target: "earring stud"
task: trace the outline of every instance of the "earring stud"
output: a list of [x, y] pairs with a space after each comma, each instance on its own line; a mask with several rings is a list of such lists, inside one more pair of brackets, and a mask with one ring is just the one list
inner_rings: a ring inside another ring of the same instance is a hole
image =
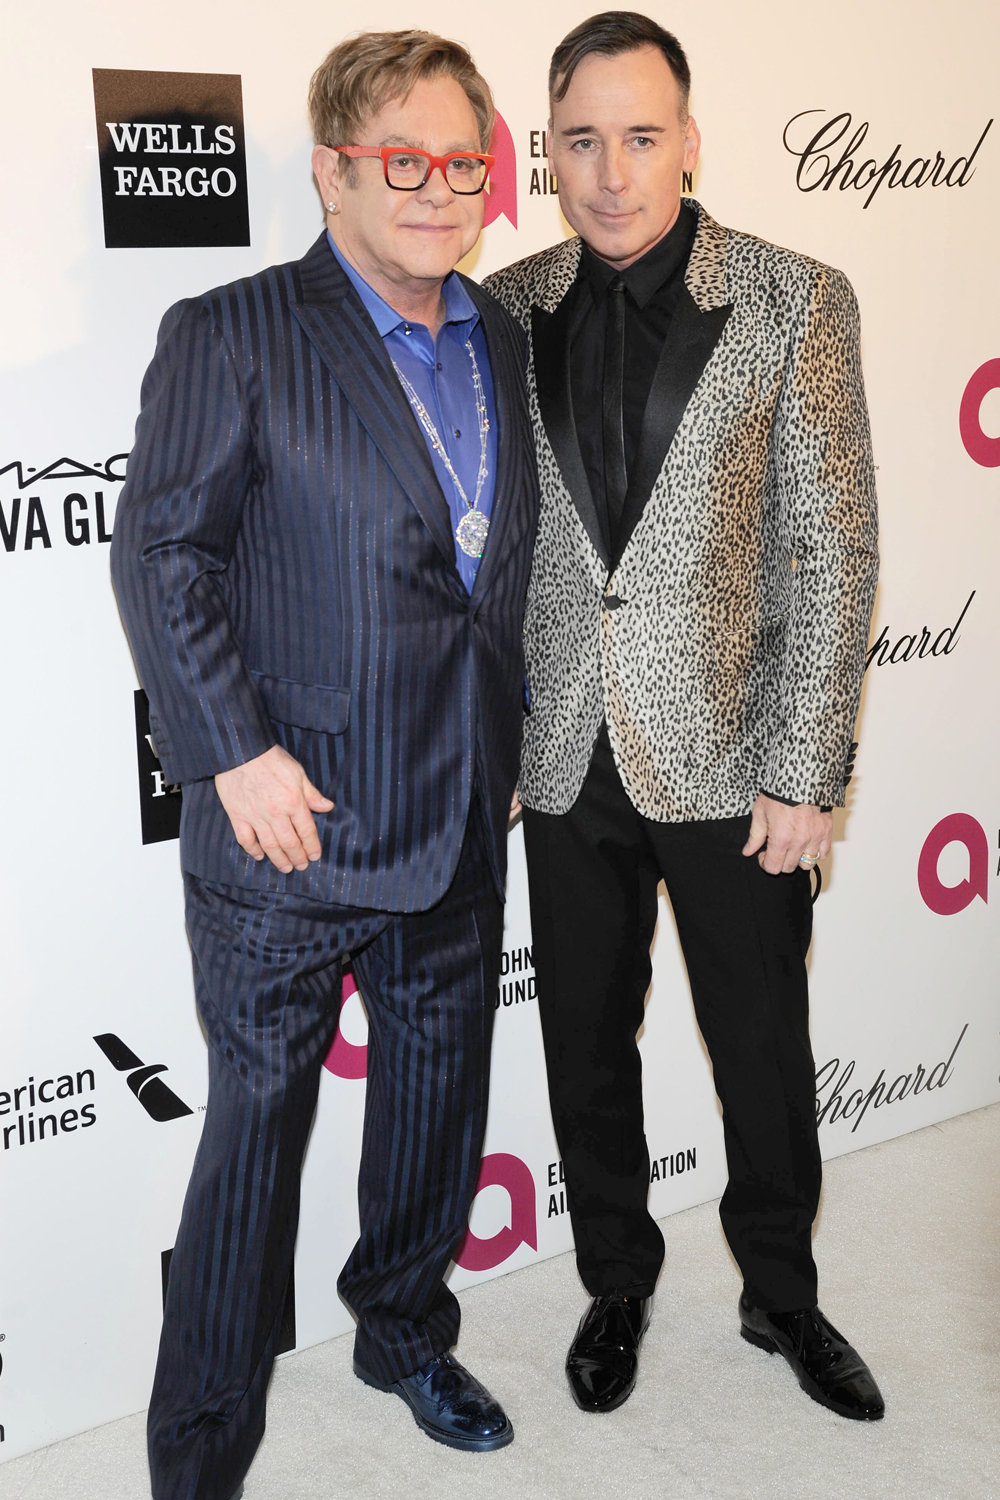
[[338, 210], [337, 205], [332, 201], [328, 201], [328, 208], [330, 212], [335, 214]]

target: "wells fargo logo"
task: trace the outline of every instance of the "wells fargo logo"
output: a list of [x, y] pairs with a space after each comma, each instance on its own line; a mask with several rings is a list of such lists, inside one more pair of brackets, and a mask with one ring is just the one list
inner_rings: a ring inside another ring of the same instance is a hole
[[250, 245], [250, 237], [242, 93], [240, 75], [93, 69], [93, 79], [106, 247], [111, 248]]

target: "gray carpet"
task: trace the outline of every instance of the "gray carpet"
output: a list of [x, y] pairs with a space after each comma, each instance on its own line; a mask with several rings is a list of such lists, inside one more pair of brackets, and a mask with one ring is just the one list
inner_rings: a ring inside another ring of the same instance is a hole
[[[625, 1408], [606, 1418], [584, 1417], [570, 1402], [561, 1369], [565, 1348], [585, 1301], [570, 1256], [560, 1257], [464, 1292], [460, 1356], [501, 1398], [516, 1427], [515, 1444], [496, 1454], [466, 1455], [442, 1448], [421, 1435], [401, 1401], [365, 1388], [350, 1374], [351, 1338], [341, 1338], [279, 1362], [271, 1391], [268, 1434], [247, 1482], [246, 1500], [398, 1500], [626, 1500], [876, 1500], [995, 1500], [1000, 1493], [1000, 1276], [996, 1259], [1000, 1220], [999, 1105], [829, 1163], [817, 1239], [822, 1307], [863, 1350], [882, 1385], [889, 1412], [881, 1424], [847, 1423], [803, 1396], [784, 1362], [754, 1349], [737, 1336], [738, 1278], [723, 1241], [714, 1203], [663, 1220], [668, 1257], [636, 1392]], [[144, 1500], [149, 1495], [141, 1415], [114, 1423], [0, 1467], [0, 1500]]]

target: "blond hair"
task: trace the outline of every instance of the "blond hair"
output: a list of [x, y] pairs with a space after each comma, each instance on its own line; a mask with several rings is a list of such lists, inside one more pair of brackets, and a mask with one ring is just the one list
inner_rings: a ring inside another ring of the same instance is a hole
[[349, 38], [333, 48], [311, 78], [309, 93], [309, 112], [315, 143], [332, 147], [362, 143], [366, 123], [390, 101], [407, 97], [418, 80], [446, 76], [454, 78], [464, 90], [475, 113], [479, 129], [481, 149], [488, 150], [495, 122], [495, 108], [490, 87], [478, 71], [468, 50], [457, 42], [418, 29], [392, 32], [368, 32]]

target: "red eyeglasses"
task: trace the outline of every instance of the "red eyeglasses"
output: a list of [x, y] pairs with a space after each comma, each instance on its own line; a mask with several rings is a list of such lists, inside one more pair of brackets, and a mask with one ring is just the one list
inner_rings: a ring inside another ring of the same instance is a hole
[[439, 156], [415, 149], [392, 147], [341, 146], [333, 149], [352, 158], [381, 158], [386, 184], [397, 191], [413, 191], [425, 185], [434, 170], [439, 169], [452, 192], [461, 195], [473, 195], [482, 192], [495, 159], [493, 155], [458, 151]]

